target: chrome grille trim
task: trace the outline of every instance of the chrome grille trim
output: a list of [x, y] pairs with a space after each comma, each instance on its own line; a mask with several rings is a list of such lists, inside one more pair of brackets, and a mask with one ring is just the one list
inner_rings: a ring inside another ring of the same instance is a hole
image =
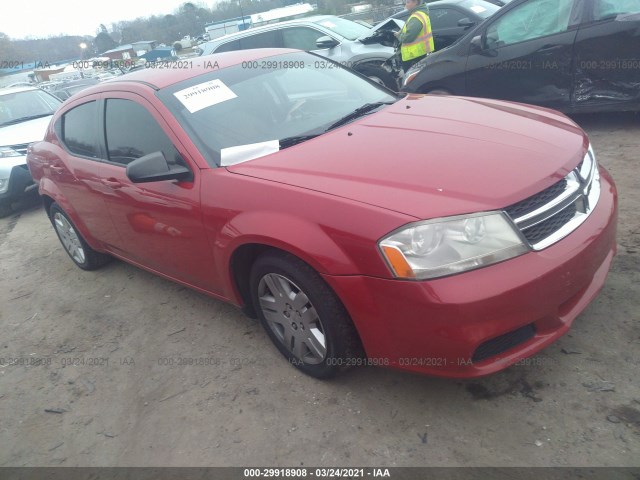
[[[550, 246], [568, 235], [581, 225], [588, 217], [597, 204], [600, 194], [600, 179], [596, 159], [590, 147], [588, 152], [581, 163], [560, 182], [565, 182], [564, 189], [554, 198], [533, 211], [520, 216], [513, 216], [508, 212], [516, 210], [508, 206], [505, 210], [517, 228], [528, 245], [534, 250], [541, 250]], [[539, 238], [536, 232], [540, 232], [540, 228], [552, 230], [545, 238]], [[553, 224], [553, 218], [557, 218], [557, 225]], [[545, 221], [547, 225], [540, 225]]]

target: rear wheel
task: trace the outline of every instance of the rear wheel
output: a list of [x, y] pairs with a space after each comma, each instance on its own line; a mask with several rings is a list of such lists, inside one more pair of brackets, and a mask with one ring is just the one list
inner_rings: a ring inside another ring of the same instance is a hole
[[0, 218], [3, 218], [10, 215], [13, 211], [12, 208], [11, 203], [0, 203]]
[[50, 208], [49, 213], [50, 219], [59, 238], [66, 252], [78, 267], [85, 270], [94, 270], [108, 263], [111, 257], [105, 254], [96, 251], [89, 246], [77, 230], [73, 223], [57, 203], [53, 203]]
[[261, 256], [252, 267], [251, 276], [251, 294], [255, 309], [269, 337], [284, 356], [297, 368], [306, 374], [318, 378], [329, 378], [342, 369], [355, 364], [362, 355], [358, 336], [344, 307], [338, 298], [315, 270], [299, 259], [284, 253], [268, 253]]

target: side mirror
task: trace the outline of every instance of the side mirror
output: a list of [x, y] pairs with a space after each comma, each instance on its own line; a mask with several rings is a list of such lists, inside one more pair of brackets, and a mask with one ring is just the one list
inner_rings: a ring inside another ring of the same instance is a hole
[[466, 29], [468, 29], [476, 24], [476, 23], [467, 17], [460, 19], [457, 24], [459, 27], [463, 27]]
[[477, 53], [483, 50], [482, 43], [482, 38], [479, 34], [471, 39], [470, 43], [472, 51]]
[[316, 40], [316, 45], [318, 49], [329, 49], [334, 47], [338, 45], [339, 43], [338, 41], [333, 38], [329, 36], [322, 36]]
[[193, 179], [191, 171], [186, 167], [178, 165], [169, 165], [161, 151], [158, 151], [138, 158], [129, 163], [126, 168], [126, 175], [133, 183], [143, 183], [159, 181], [174, 180], [188, 181]]

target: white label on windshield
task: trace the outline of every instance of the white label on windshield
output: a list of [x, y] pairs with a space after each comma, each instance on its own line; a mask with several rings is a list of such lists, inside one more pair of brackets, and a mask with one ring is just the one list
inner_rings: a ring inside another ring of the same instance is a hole
[[205, 82], [179, 91], [174, 94], [183, 105], [188, 109], [190, 113], [194, 113], [202, 109], [238, 97], [235, 93], [220, 80], [216, 79], [211, 81]]
[[474, 12], [478, 14], [480, 14], [486, 11], [486, 8], [482, 6], [477, 5], [475, 6], [471, 6], [470, 9]]
[[221, 151], [221, 166], [229, 166], [237, 164], [274, 153], [280, 150], [279, 140], [274, 140], [270, 141], [224, 148]]

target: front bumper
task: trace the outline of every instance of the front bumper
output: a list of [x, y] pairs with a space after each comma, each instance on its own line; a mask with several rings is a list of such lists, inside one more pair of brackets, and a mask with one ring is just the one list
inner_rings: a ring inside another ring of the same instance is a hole
[[0, 159], [0, 179], [9, 179], [8, 186], [0, 195], [0, 202], [5, 203], [10, 203], [19, 199], [22, 195], [36, 187], [26, 164], [26, 156], [10, 157]]
[[601, 168], [601, 194], [597, 205], [587, 220], [566, 238], [543, 250], [532, 252], [499, 264], [453, 276], [429, 281], [414, 282], [359, 276], [323, 276], [345, 304], [358, 330], [370, 364], [388, 366], [432, 375], [452, 377], [474, 377], [491, 374], [534, 354], [556, 340], [568, 330], [575, 319], [595, 297], [603, 285], [616, 250], [617, 194], [612, 178]]

